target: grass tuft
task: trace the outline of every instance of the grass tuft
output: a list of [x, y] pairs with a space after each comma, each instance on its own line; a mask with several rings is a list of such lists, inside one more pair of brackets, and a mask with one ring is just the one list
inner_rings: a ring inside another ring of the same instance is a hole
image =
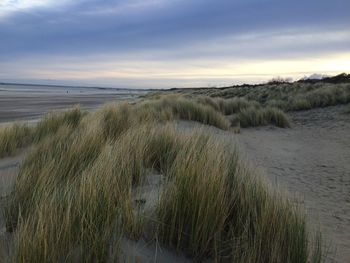
[[0, 158], [11, 155], [15, 153], [16, 149], [30, 145], [34, 142], [38, 142], [47, 136], [56, 133], [62, 126], [67, 125], [73, 128], [77, 127], [80, 121], [84, 114], [78, 106], [74, 108], [60, 113], [50, 113], [45, 115], [37, 124], [33, 126], [29, 126], [28, 124], [15, 124], [11, 126], [0, 129]]
[[11, 126], [3, 128], [0, 129], [0, 158], [14, 154], [16, 150], [17, 149], [26, 145], [31, 141], [33, 136], [33, 132], [31, 128], [26, 124], [15, 124]]
[[61, 126], [64, 125], [72, 126], [73, 128], [78, 126], [79, 123], [81, 119], [84, 114], [78, 106], [74, 108], [64, 112], [58, 113], [49, 113], [44, 116], [40, 122], [36, 125], [35, 132], [35, 141], [39, 141], [46, 136], [52, 134], [56, 133]]
[[228, 120], [219, 112], [214, 109], [210, 106], [199, 103], [192, 99], [180, 96], [175, 96], [170, 95], [166, 96], [163, 96], [159, 99], [149, 101], [140, 106], [139, 110], [141, 111], [151, 112], [156, 120], [161, 121], [167, 121], [175, 119], [195, 121], [205, 124], [210, 125], [226, 130], [228, 129], [230, 125]]
[[221, 143], [203, 133], [196, 132], [184, 138], [182, 148], [167, 174], [169, 183], [163, 194], [158, 208], [159, 222], [159, 235], [163, 242], [183, 251], [200, 261], [209, 257], [216, 261], [229, 260], [236, 262], [306, 262], [320, 255], [320, 250], [315, 255], [311, 251], [305, 217], [301, 211], [297, 208], [284, 196], [273, 191], [241, 163], [236, 152], [231, 150]]
[[105, 138], [110, 138], [114, 139], [118, 137], [122, 132], [129, 128], [132, 124], [132, 112], [131, 107], [126, 103], [118, 105], [113, 105], [113, 104], [105, 106], [101, 111], [102, 116], [101, 121], [101, 126], [103, 127], [103, 131]]
[[276, 125], [277, 127], [286, 128], [290, 127], [290, 124], [288, 119], [286, 115], [280, 110], [279, 109], [270, 107], [264, 108], [249, 107], [249, 108], [243, 110], [238, 114], [237, 118], [239, 121], [241, 126], [244, 127], [252, 127], [261, 126], [265, 125], [272, 124]]

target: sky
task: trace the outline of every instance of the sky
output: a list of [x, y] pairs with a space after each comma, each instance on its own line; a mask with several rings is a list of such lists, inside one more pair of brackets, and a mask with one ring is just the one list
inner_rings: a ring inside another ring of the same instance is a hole
[[0, 82], [20, 82], [50, 84], [104, 86], [124, 88], [155, 88], [224, 86], [235, 84], [263, 82], [277, 76], [297, 79], [314, 73], [332, 75], [344, 72], [350, 72], [350, 0], [344, 0], [207, 0], [23, 0], [0, 0]]

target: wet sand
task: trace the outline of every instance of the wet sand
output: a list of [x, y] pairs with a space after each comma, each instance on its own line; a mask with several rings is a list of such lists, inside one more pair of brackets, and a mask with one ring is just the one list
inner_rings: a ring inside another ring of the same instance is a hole
[[31, 121], [39, 119], [43, 114], [52, 111], [64, 110], [75, 105], [80, 105], [82, 109], [93, 110], [105, 103], [114, 101], [129, 100], [137, 98], [138, 96], [146, 93], [148, 91], [126, 90], [91, 88], [60, 87], [44, 86], [8, 85], [2, 85], [0, 87], [0, 125], [4, 125], [7, 123], [17, 121]]

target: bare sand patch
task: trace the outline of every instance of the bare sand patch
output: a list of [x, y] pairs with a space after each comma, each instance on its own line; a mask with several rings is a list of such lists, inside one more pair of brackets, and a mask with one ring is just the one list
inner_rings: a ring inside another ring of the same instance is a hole
[[12, 234], [6, 231], [6, 224], [4, 216], [3, 206], [6, 199], [10, 194], [13, 188], [19, 168], [20, 164], [23, 160], [27, 151], [22, 149], [16, 156], [0, 159], [0, 259], [8, 259], [9, 257], [11, 246]]
[[156, 223], [157, 217], [156, 212], [156, 208], [159, 203], [164, 186], [166, 188], [164, 175], [159, 174], [155, 171], [150, 171], [145, 180], [141, 185], [133, 189], [133, 196], [135, 208], [140, 214], [140, 218], [143, 222], [144, 225], [143, 230], [143, 238], [136, 241], [125, 237], [121, 239], [121, 253], [119, 258], [120, 262], [159, 262], [180, 263], [193, 262], [189, 258], [173, 249], [168, 248], [160, 244], [154, 240], [154, 235], [156, 231]]

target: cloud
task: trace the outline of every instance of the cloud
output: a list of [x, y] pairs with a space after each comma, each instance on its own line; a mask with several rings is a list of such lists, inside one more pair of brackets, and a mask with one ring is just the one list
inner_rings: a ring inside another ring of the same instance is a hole
[[[243, 63], [257, 63], [263, 61], [290, 61], [330, 57], [350, 53], [350, 18], [348, 14], [350, 2], [345, 0], [327, 1], [323, 0], [295, 1], [263, 0], [107, 0], [45, 1], [35, 0], [13, 1], [6, 0], [0, 4], [0, 15], [6, 13], [0, 20], [0, 67], [11, 64], [12, 71], [7, 70], [7, 74], [12, 76], [19, 75], [26, 68], [33, 70], [32, 75], [45, 77], [46, 64], [54, 64], [57, 74], [66, 74], [67, 79], [71, 77], [70, 72], [78, 72], [80, 67], [85, 68], [88, 62], [89, 73], [102, 82], [103, 78], [111, 80], [107, 73], [115, 70], [122, 71], [122, 66], [147, 73], [149, 65], [158, 64], [163, 66], [149, 68], [165, 71], [169, 76], [176, 69], [176, 79], [186, 78], [192, 64], [199, 68], [207, 68], [206, 63], [212, 63], [211, 68], [222, 70], [221, 66], [230, 64], [239, 66]], [[187, 63], [178, 70], [169, 65], [179, 65]], [[144, 68], [139, 69], [138, 61], [143, 61]], [[122, 78], [137, 79], [132, 74]], [[69, 70], [59, 71], [58, 66]], [[54, 68], [49, 73], [54, 77]], [[197, 71], [198, 78], [204, 75]]]
[[4, 19], [16, 13], [17, 12], [25, 12], [29, 10], [37, 9], [38, 8], [42, 9], [51, 8], [56, 8], [63, 5], [67, 3], [68, 0], [54, 1], [56, 0], [2, 0], [0, 3], [0, 19]]
[[42, 6], [49, 6], [56, 2], [53, 0], [2, 0], [2, 1], [0, 4], [0, 10], [6, 11], [7, 10], [11, 10], [23, 8], [30, 8]]

